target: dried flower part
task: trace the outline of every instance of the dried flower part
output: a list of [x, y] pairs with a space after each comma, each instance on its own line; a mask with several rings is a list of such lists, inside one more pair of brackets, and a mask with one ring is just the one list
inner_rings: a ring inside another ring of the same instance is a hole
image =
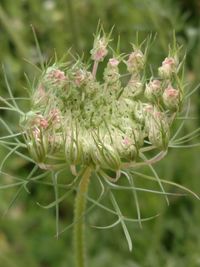
[[162, 91], [162, 86], [161, 81], [160, 81], [156, 79], [153, 79], [155, 80], [151, 80], [147, 85], [146, 83], [145, 92], [145, 96], [148, 100], [153, 101], [154, 101], [159, 98], [162, 94], [163, 90]]
[[162, 63], [162, 66], [158, 68], [159, 75], [161, 78], [166, 79], [170, 78], [174, 72], [175, 73], [177, 70], [177, 60], [175, 58], [171, 57], [167, 57]]
[[135, 51], [130, 54], [128, 59], [126, 63], [127, 67], [127, 70], [131, 73], [137, 73], [141, 71], [141, 70], [144, 66], [145, 61], [144, 59], [144, 55], [141, 50], [137, 50]]
[[164, 91], [163, 96], [163, 101], [166, 107], [170, 109], [178, 109], [180, 104], [180, 94], [178, 90], [173, 88], [170, 84]]

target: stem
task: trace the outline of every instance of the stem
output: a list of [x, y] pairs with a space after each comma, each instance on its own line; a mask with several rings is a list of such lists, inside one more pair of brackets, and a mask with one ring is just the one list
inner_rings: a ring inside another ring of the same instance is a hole
[[92, 74], [95, 79], [96, 75], [99, 61], [98, 63], [98, 61], [94, 61], [93, 69], [92, 70]]
[[85, 245], [84, 238], [85, 240], [85, 232], [84, 234], [85, 228], [85, 219], [84, 217], [86, 205], [86, 199], [85, 195], [87, 194], [88, 190], [89, 182], [91, 174], [92, 169], [89, 165], [85, 170], [81, 179], [77, 193], [75, 201], [74, 218], [74, 241], [75, 261], [75, 266], [78, 267], [84, 267], [86, 266]]

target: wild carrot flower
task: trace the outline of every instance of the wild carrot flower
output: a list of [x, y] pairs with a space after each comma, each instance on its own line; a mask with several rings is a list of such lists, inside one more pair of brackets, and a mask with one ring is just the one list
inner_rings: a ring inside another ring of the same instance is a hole
[[[81, 264], [83, 250], [79, 243], [83, 244], [83, 228], [85, 205], [91, 173], [94, 172], [102, 190], [99, 201], [104, 194], [104, 186], [109, 186], [110, 198], [114, 208], [111, 213], [117, 216], [117, 221], [113, 225], [121, 223], [131, 251], [132, 248], [131, 240], [125, 222], [134, 220], [126, 217], [122, 214], [112, 189], [122, 189], [133, 191], [138, 216], [137, 220], [140, 224], [144, 220], [141, 216], [136, 192], [138, 188], [134, 186], [132, 175], [134, 168], [146, 165], [151, 167], [155, 175], [152, 164], [162, 159], [167, 153], [169, 147], [176, 146], [176, 134], [171, 138], [173, 124], [181, 111], [185, 98], [183, 76], [180, 72], [182, 61], [178, 57], [178, 52], [176, 48], [162, 61], [162, 66], [158, 68], [157, 73], [147, 76], [146, 68], [148, 68], [147, 47], [133, 46], [133, 51], [128, 55], [120, 56], [109, 49], [110, 35], [106, 35], [101, 29], [95, 37], [93, 47], [90, 52], [93, 63], [92, 70], [79, 57], [76, 62], [61, 63], [57, 61], [53, 64], [43, 69], [32, 92], [30, 110], [25, 113], [19, 109], [10, 91], [14, 107], [6, 100], [0, 98], [8, 108], [18, 112], [21, 116], [20, 123], [21, 134], [25, 140], [22, 146], [28, 150], [30, 160], [40, 168], [53, 175], [53, 185], [57, 191], [56, 183], [59, 173], [66, 169], [70, 170], [74, 178], [67, 187], [74, 190], [78, 180], [80, 180], [77, 191], [77, 195], [75, 203], [75, 240], [78, 258], [77, 266], [85, 266]], [[98, 65], [108, 57], [102, 80], [97, 80]], [[154, 180], [160, 185], [160, 191], [150, 190], [149, 191], [164, 194], [168, 202], [167, 195], [159, 178], [156, 174]], [[129, 78], [124, 83], [120, 69], [121, 64], [125, 64]], [[129, 187], [116, 184], [118, 179], [125, 180], [129, 183]], [[148, 151], [157, 151], [156, 155], [148, 159]], [[184, 142], [196, 134], [199, 130], [184, 138]], [[56, 192], [56, 205], [60, 202]], [[16, 138], [16, 134], [11, 134], [9, 138]], [[17, 148], [22, 144], [17, 140]], [[141, 191], [148, 191], [147, 189], [140, 188]], [[7, 129], [11, 132], [8, 126], [4, 123]], [[112, 210], [101, 205], [106, 210]], [[94, 203], [98, 205], [98, 201], [93, 201]]]

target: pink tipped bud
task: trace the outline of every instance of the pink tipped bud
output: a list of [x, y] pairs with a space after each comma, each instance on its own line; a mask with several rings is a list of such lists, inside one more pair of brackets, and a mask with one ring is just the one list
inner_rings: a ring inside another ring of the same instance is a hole
[[42, 118], [40, 118], [39, 126], [44, 129], [46, 129], [48, 126], [48, 121], [46, 119]]
[[163, 101], [166, 107], [170, 109], [178, 108], [179, 102], [180, 104], [180, 96], [179, 91], [175, 89], [171, 86], [168, 86], [165, 90], [163, 94]]
[[63, 85], [64, 82], [67, 81], [67, 77], [66, 77], [64, 72], [58, 69], [56, 69], [51, 67], [47, 69], [47, 77], [48, 81], [52, 82], [54, 84], [59, 85]]
[[84, 82], [86, 78], [86, 74], [84, 70], [80, 69], [75, 73], [75, 83], [77, 87], [81, 87], [81, 86]]
[[161, 82], [158, 80], [154, 80], [150, 81], [146, 86], [145, 93], [146, 98], [150, 100], [154, 100], [154, 99], [159, 97], [162, 93], [162, 91]]
[[167, 57], [162, 63], [162, 65], [158, 70], [159, 74], [161, 78], [170, 78], [172, 74], [176, 72], [177, 63], [176, 59], [171, 57]]
[[36, 116], [32, 121], [32, 125], [38, 127], [42, 127], [40, 128], [46, 129], [48, 126], [48, 121], [41, 115], [36, 115]]
[[110, 58], [109, 61], [110, 66], [113, 67], [117, 67], [119, 63], [119, 62], [120, 61], [115, 58]]
[[125, 137], [122, 142], [125, 146], [127, 146], [131, 145], [131, 141], [130, 138], [126, 137]]
[[59, 70], [55, 70], [53, 73], [53, 77], [54, 77], [59, 80], [65, 80], [66, 78], [64, 72]]
[[93, 57], [93, 60], [98, 61], [102, 61], [107, 54], [107, 49], [104, 47], [100, 47], [102, 48], [99, 48], [96, 52]]
[[135, 51], [130, 54], [128, 59], [126, 63], [128, 71], [131, 73], [137, 72], [141, 70], [143, 68], [144, 64], [144, 55], [140, 50], [136, 50], [138, 51]]
[[66, 78], [64, 72], [59, 70], [58, 68], [57, 70], [53, 70], [49, 73], [49, 77], [52, 78], [59, 80], [65, 80]]
[[90, 52], [91, 54], [91, 58], [95, 61], [103, 61], [103, 60], [107, 54], [108, 52], [107, 48], [108, 40], [107, 41], [105, 37], [100, 38], [98, 35], [97, 39], [95, 39], [93, 48]]

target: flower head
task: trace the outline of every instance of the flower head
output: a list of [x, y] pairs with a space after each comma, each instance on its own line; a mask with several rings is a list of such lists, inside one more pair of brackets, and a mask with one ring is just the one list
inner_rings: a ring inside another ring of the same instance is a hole
[[154, 79], [155, 80], [151, 80], [147, 85], [146, 83], [145, 94], [145, 95], [148, 100], [153, 101], [159, 98], [162, 94], [162, 85], [160, 80]]
[[[127, 67], [130, 76], [127, 82], [121, 81], [119, 65], [123, 61], [121, 56], [114, 52], [114, 56], [110, 57], [104, 70], [102, 80], [98, 80], [94, 74], [98, 71], [98, 65], [108, 54], [108, 47], [109, 37], [99, 33], [95, 38], [91, 54], [94, 61], [93, 70], [89, 69], [80, 58], [73, 64], [54, 64], [46, 69], [39, 79], [38, 85], [35, 89], [31, 110], [22, 121], [22, 128], [25, 133], [28, 148], [35, 161], [41, 166], [51, 165], [50, 158], [54, 158], [58, 153], [60, 158], [68, 164], [75, 175], [77, 166], [92, 165], [99, 169], [104, 169], [118, 172], [126, 164], [133, 161], [137, 162], [137, 158], [146, 140], [157, 149], [167, 149], [170, 136], [170, 128], [180, 104], [178, 91], [169, 86], [162, 92], [166, 85], [170, 83], [169, 78], [158, 79], [154, 77], [146, 77], [145, 66], [146, 55], [137, 47], [128, 56], [128, 60], [124, 62]], [[161, 65], [168, 77], [176, 70], [175, 58], [167, 57]], [[36, 101], [36, 91], [40, 96], [43, 101]]]
[[115, 58], [110, 58], [109, 61], [110, 66], [113, 67], [113, 68], [118, 66], [120, 62], [118, 62], [120, 61]]
[[177, 89], [173, 88], [170, 84], [164, 91], [163, 96], [163, 101], [166, 107], [170, 109], [178, 109], [180, 102], [180, 93]]
[[144, 55], [141, 50], [136, 50], [134, 51], [130, 54], [126, 63], [128, 71], [131, 73], [136, 73], [134, 72], [138, 73], [144, 66], [145, 61], [144, 59]]
[[167, 59], [166, 57], [162, 63], [162, 65], [158, 70], [160, 77], [165, 79], [166, 78], [170, 78], [174, 72], [175, 73], [177, 70], [177, 60], [175, 58], [171, 57], [167, 57]]
[[95, 38], [93, 47], [91, 51], [90, 50], [92, 60], [99, 62], [104, 60], [105, 56], [109, 53], [108, 52], [107, 46], [109, 41], [105, 36], [101, 37], [100, 36], [99, 34], [96, 38]]

